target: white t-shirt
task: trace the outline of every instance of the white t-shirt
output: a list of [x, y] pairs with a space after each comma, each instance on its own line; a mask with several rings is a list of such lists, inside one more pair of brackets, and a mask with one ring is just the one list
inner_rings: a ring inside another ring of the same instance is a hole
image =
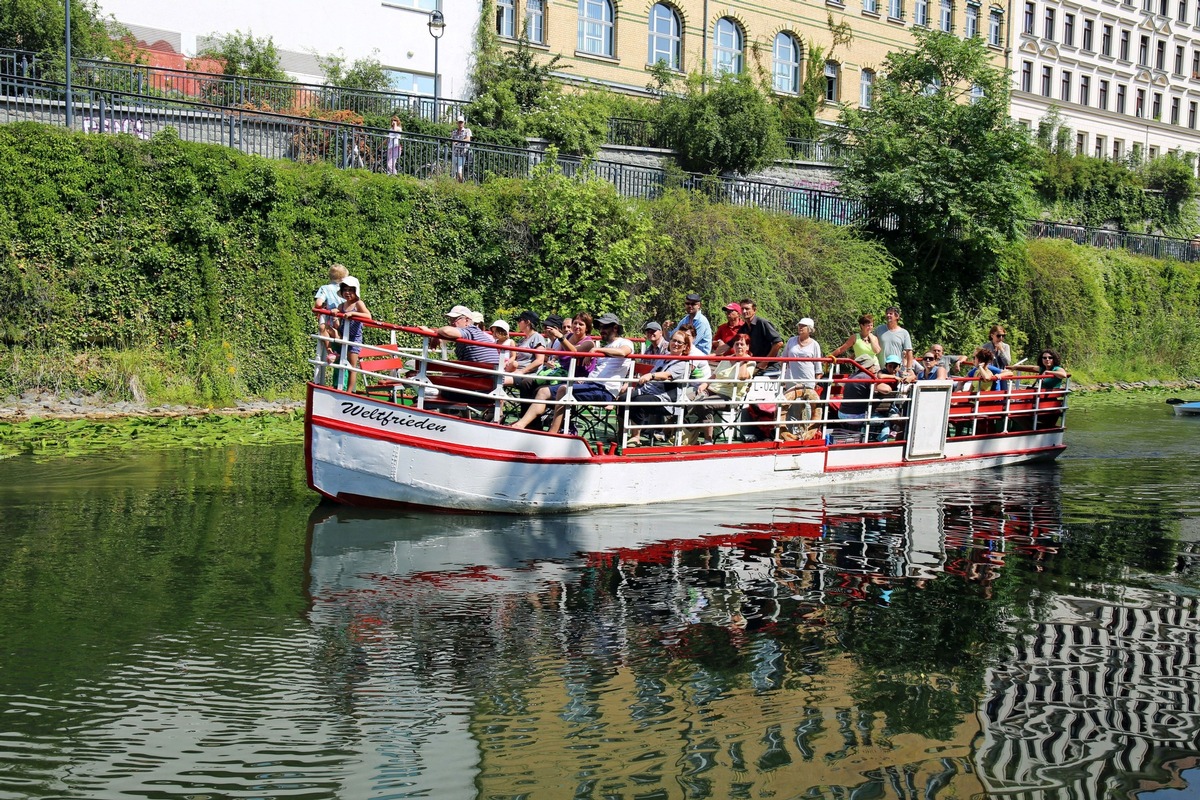
[[[597, 359], [595, 367], [590, 374], [590, 380], [603, 384], [612, 395], [616, 396], [620, 393], [622, 386], [620, 378], [624, 377], [624, 373], [629, 359], [624, 357], [600, 355]], [[631, 354], [635, 349], [634, 345], [630, 340], [623, 338], [618, 338], [609, 343], [600, 343], [598, 347], [611, 348], [627, 348]]]
[[[813, 362], [785, 362], [784, 377], [785, 381], [791, 383], [798, 383], [805, 388], [815, 388], [815, 379], [820, 365]], [[810, 337], [802, 346], [797, 335], [787, 341], [783, 355], [789, 358], [822, 358], [822, 350], [816, 339]]]
[[[715, 363], [707, 360], [699, 360], [691, 362], [691, 372], [690, 377], [697, 380], [708, 380], [712, 375], [712, 364]], [[693, 345], [689, 355], [695, 357], [705, 357], [709, 355]]]

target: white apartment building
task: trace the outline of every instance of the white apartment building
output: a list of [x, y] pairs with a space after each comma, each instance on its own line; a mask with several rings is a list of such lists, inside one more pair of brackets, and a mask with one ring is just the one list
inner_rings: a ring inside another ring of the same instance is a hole
[[1012, 117], [1036, 130], [1037, 124], [1053, 106], [1058, 108], [1065, 124], [1073, 130], [1075, 151], [1099, 157], [1119, 158], [1135, 152], [1151, 156], [1167, 152], [1196, 153], [1200, 148], [1200, 0], [1014, 0], [1010, 22], [1013, 72]]
[[164, 2], [160, 0], [99, 0], [102, 13], [113, 17], [145, 45], [194, 57], [214, 34], [227, 34], [239, 30], [261, 38], [271, 37], [279, 51], [282, 68], [299, 81], [322, 82], [318, 57], [343, 52], [348, 64], [357, 59], [374, 55], [389, 70], [395, 90], [425, 95], [434, 95], [435, 67], [435, 41], [427, 25], [432, 11], [440, 8], [445, 20], [444, 32], [437, 44], [437, 68], [441, 97], [458, 98], [466, 97], [468, 65], [480, 12], [480, 0], [351, 0], [327, 6], [272, 0], [204, 0], [200, 2]]

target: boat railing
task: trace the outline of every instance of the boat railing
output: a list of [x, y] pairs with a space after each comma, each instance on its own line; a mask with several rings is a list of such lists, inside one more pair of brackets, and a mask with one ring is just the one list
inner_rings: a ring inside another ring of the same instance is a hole
[[[613, 400], [592, 402], [576, 399], [574, 386], [597, 379], [586, 373], [576, 374], [574, 359], [604, 358], [579, 351], [532, 350], [513, 344], [471, 343], [500, 352], [499, 364], [455, 360], [450, 352], [453, 342], [438, 337], [433, 329], [362, 320], [364, 328], [374, 329], [372, 345], [350, 341], [350, 320], [339, 314], [313, 309], [339, 320], [340, 334], [334, 338], [317, 334], [313, 381], [394, 403], [499, 424], [512, 424], [535, 402], [545, 406], [549, 415], [562, 406], [562, 432], [589, 440], [598, 453], [624, 452], [644, 433], [650, 444], [681, 446], [704, 443], [786, 442], [800, 446], [904, 442], [910, 420], [911, 383], [880, 373], [863, 373], [850, 358], [797, 359], [780, 356], [743, 359], [756, 365], [754, 377], [735, 383], [731, 396], [699, 394], [700, 386], [712, 382], [697, 365], [740, 361], [732, 356], [679, 356], [635, 353], [628, 357], [622, 374], [604, 379], [621, 385]], [[1004, 378], [1005, 389], [978, 391], [973, 378], [955, 376], [938, 384], [952, 386], [948, 437], [985, 436], [1062, 428], [1068, 387], [1045, 389], [1036, 374]], [[561, 397], [552, 389], [549, 397], [527, 398], [515, 393], [513, 373], [503, 369], [506, 358], [522, 353], [572, 359], [566, 374], [524, 376], [547, 386], [563, 387]], [[651, 364], [683, 360], [693, 364], [693, 374], [677, 383], [677, 396], [658, 405], [635, 402], [639, 381]], [[788, 363], [813, 363], [812, 392], [794, 392], [799, 382], [787, 374]], [[639, 410], [655, 412], [653, 421], [636, 424]], [[357, 366], [350, 362], [351, 347], [359, 347]]]

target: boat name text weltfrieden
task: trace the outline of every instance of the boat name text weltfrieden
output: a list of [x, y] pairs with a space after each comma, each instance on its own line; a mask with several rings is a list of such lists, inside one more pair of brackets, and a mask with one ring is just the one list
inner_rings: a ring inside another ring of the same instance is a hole
[[393, 424], [402, 427], [408, 427], [426, 430], [432, 432], [443, 432], [447, 429], [445, 425], [438, 424], [430, 420], [411, 416], [398, 414], [384, 409], [372, 408], [350, 401], [342, 401], [341, 407], [342, 414], [353, 417], [359, 417], [378, 422], [380, 426], [385, 428]]

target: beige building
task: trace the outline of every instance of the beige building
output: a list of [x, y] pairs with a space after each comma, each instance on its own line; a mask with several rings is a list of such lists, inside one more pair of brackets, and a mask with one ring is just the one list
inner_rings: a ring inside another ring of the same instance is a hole
[[[828, 56], [823, 69], [828, 80], [826, 116], [835, 116], [840, 105], [869, 103], [874, 78], [888, 52], [912, 47], [911, 29], [920, 26], [986, 39], [1000, 66], [1005, 66], [1008, 7], [985, 0], [778, 0], [765, 4], [711, 2], [707, 0], [646, 0], [634, 4], [615, 0], [495, 0], [495, 27], [502, 40], [513, 45], [523, 32], [534, 47], [562, 57], [561, 77], [632, 93], [644, 93], [651, 80], [650, 67], [661, 60], [680, 74], [696, 71], [711, 73], [753, 71], [770, 77], [777, 93], [798, 93], [805, 78], [807, 51], [812, 44], [822, 47]], [[833, 26], [847, 25], [852, 33], [852, 42], [834, 48]]]

